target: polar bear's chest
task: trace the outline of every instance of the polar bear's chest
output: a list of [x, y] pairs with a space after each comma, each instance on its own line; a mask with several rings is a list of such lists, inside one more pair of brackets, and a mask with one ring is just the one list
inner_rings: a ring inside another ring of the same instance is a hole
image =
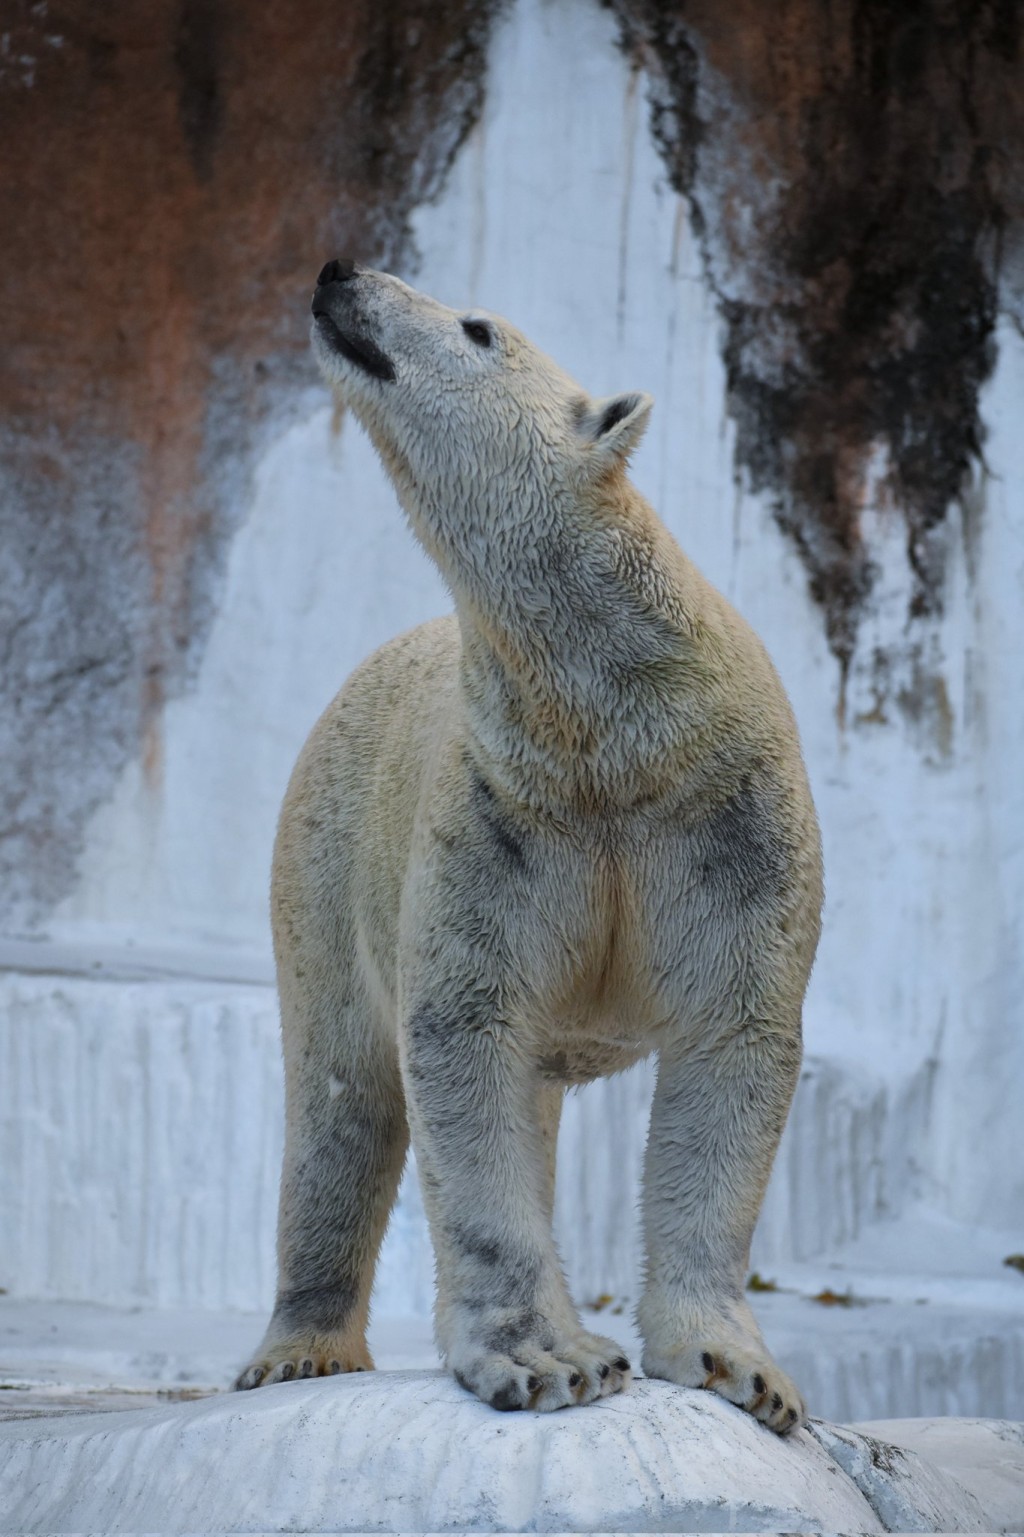
[[564, 903], [556, 941], [565, 966], [556, 961], [536, 996], [536, 1012], [532, 1014], [535, 1059], [544, 1075], [569, 1083], [581, 1083], [621, 1071], [655, 1050], [666, 1023], [666, 1009], [652, 978], [649, 957], [649, 917], [638, 900], [636, 875], [622, 860], [601, 857], [582, 863], [564, 883], [564, 890], [580, 892], [579, 904]]

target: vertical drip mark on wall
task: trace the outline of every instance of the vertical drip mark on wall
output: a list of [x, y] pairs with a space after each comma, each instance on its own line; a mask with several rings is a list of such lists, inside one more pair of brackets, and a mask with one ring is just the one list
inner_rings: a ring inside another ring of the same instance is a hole
[[677, 194], [675, 198], [675, 210], [668, 266], [671, 291], [671, 299], [666, 328], [666, 351], [665, 386], [660, 425], [661, 462], [660, 467], [659, 506], [668, 506], [669, 462], [670, 446], [674, 437], [671, 428], [673, 417], [675, 349], [678, 329], [680, 299], [679, 278], [680, 257], [686, 224], [686, 208], [684, 199]]
[[469, 136], [465, 152], [470, 159], [472, 184], [472, 206], [473, 214], [470, 253], [468, 301], [472, 304], [478, 304], [485, 255], [488, 222], [486, 160], [487, 143], [484, 117], [482, 113]]
[[733, 480], [732, 547], [728, 597], [734, 598], [738, 589], [740, 564], [742, 551], [742, 526], [743, 488], [740, 475], [734, 473]]
[[632, 62], [626, 87], [623, 118], [624, 160], [623, 193], [620, 207], [619, 262], [617, 298], [617, 341], [623, 343], [627, 297], [627, 277], [629, 242], [629, 233], [635, 165], [635, 155], [638, 107], [639, 64]]
[[681, 195], [675, 194], [675, 210], [669, 268], [670, 275], [674, 281], [678, 278], [683, 239], [686, 228], [686, 201]]

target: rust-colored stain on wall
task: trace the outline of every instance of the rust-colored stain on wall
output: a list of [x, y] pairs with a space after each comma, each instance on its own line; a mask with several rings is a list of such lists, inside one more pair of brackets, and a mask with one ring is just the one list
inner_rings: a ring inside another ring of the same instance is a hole
[[983, 451], [978, 394], [994, 363], [992, 336], [1003, 279], [1003, 302], [1013, 302], [1024, 204], [1024, 7], [1019, 0], [776, 0], [611, 0], [627, 50], [651, 75], [652, 127], [677, 190], [687, 195], [724, 325], [729, 404], [738, 426], [738, 459], [754, 487], [771, 492], [779, 520], [799, 551], [824, 612], [831, 646], [845, 670], [854, 650], [858, 619], [875, 577], [861, 538], [860, 519], [869, 462], [883, 463], [892, 501], [906, 519], [908, 553], [915, 580], [914, 615], [934, 613], [941, 598], [946, 515]]
[[131, 755], [142, 753], [149, 774], [159, 776], [161, 708], [194, 669], [208, 626], [240, 492], [260, 434], [314, 376], [307, 354], [308, 298], [321, 260], [341, 249], [379, 264], [398, 265], [407, 251], [409, 213], [435, 190], [479, 110], [493, 2], [415, 0], [108, 0], [15, 0], [5, 8], [0, 74], [0, 483], [4, 575], [0, 635], [5, 767], [0, 796], [0, 888], [13, 922], [28, 922], [67, 889], [86, 820]]

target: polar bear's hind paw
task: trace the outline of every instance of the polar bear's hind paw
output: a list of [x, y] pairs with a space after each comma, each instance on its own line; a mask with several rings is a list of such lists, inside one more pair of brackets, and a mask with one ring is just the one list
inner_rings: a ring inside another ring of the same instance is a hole
[[303, 1340], [281, 1341], [258, 1352], [254, 1360], [245, 1367], [233, 1384], [233, 1391], [243, 1391], [293, 1380], [344, 1373], [373, 1370], [373, 1362], [364, 1345], [354, 1346], [336, 1338], [314, 1336]]

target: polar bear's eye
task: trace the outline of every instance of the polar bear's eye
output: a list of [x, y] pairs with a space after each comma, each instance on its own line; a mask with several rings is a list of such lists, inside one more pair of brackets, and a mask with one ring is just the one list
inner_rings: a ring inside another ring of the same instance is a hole
[[489, 326], [480, 321], [472, 320], [463, 320], [462, 325], [465, 334], [477, 345], [483, 347], [490, 347], [492, 342], [492, 334]]

